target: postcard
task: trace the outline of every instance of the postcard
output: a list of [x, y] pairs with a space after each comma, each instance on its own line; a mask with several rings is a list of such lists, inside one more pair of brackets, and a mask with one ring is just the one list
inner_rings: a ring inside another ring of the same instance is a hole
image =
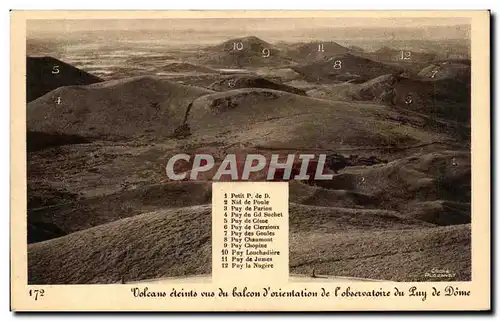
[[11, 311], [354, 311], [491, 310], [490, 239], [490, 11], [15, 11], [11, 11]]

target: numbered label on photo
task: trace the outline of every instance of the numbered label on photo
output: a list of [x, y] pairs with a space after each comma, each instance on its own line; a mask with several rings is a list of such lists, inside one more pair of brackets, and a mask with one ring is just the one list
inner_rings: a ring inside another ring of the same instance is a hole
[[268, 48], [264, 48], [262, 51], [262, 54], [264, 58], [265, 58], [269, 57], [271, 52], [270, 51]]
[[400, 60], [410, 60], [411, 58], [411, 52], [409, 51], [401, 51], [400, 58]]
[[342, 67], [342, 62], [341, 60], [338, 60], [334, 61], [334, 63], [333, 68], [336, 69], [341, 69]]
[[233, 45], [233, 50], [239, 51], [243, 50], [244, 46], [242, 42], [234, 42]]

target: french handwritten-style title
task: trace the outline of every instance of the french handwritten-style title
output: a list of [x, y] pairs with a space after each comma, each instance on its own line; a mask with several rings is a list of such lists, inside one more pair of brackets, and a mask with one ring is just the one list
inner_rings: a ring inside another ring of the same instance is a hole
[[195, 154], [193, 157], [187, 154], [177, 154], [169, 158], [166, 167], [166, 173], [169, 179], [174, 180], [266, 180], [270, 181], [293, 180], [331, 180], [333, 177], [333, 172], [325, 165], [326, 161], [326, 154], [321, 154], [317, 156], [313, 154], [289, 154], [285, 155], [273, 154], [267, 156], [260, 154], [247, 154], [243, 156], [234, 154], [227, 154], [221, 162], [217, 162], [213, 156], [209, 154]]

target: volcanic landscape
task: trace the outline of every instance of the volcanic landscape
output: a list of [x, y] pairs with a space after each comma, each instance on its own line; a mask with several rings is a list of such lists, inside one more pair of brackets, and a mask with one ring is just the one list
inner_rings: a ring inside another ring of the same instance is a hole
[[[164, 171], [168, 158], [178, 153], [210, 153], [219, 163], [227, 153], [288, 154], [292, 153], [327, 154], [327, 167], [334, 175], [332, 181], [290, 181], [290, 273], [304, 275], [316, 274], [398, 281], [422, 281], [471, 280], [471, 261], [470, 42], [466, 36], [440, 40], [337, 40], [334, 35], [282, 41], [249, 32], [224, 39], [212, 38], [194, 45], [147, 43], [148, 37], [134, 32], [133, 36], [145, 41], [127, 41], [114, 38], [72, 35], [73, 42], [47, 37], [27, 39], [28, 270], [29, 284], [76, 284], [133, 282], [150, 279], [211, 274], [211, 175], [195, 181], [170, 181]], [[428, 274], [433, 270], [449, 270], [449, 276], [434, 278]]]

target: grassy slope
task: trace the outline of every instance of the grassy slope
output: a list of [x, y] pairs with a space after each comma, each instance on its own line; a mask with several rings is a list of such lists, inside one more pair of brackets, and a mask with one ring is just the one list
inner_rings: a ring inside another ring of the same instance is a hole
[[[29, 280], [33, 284], [50, 283], [58, 284], [65, 283], [112, 283], [120, 281], [122, 277], [129, 281], [160, 277], [210, 273], [211, 247], [211, 208], [209, 204], [175, 209], [161, 210], [132, 217], [101, 225], [54, 239], [29, 245], [28, 250]], [[311, 207], [292, 203], [290, 207], [290, 223], [293, 243], [298, 225], [301, 233], [325, 233], [329, 235], [344, 231], [361, 230], [371, 231], [382, 229], [389, 223], [393, 228], [406, 229], [422, 228], [432, 225], [412, 219], [407, 219], [389, 211], [371, 210], [357, 210], [338, 208]], [[297, 250], [292, 243], [292, 260], [296, 259], [293, 255]]]
[[226, 144], [260, 145], [260, 146], [298, 149], [305, 148], [334, 148], [350, 146], [368, 146], [377, 147], [396, 145], [404, 145], [441, 140], [446, 140], [446, 136], [436, 133], [432, 133], [394, 119], [397, 113], [379, 105], [320, 100], [267, 89], [250, 89], [246, 88], [206, 95], [195, 100], [189, 114], [188, 121], [194, 136], [203, 139], [221, 140]]
[[211, 207], [206, 205], [197, 207], [163, 210], [136, 216], [81, 231], [60, 238], [28, 245], [28, 276], [31, 284], [107, 283], [117, 283], [123, 278], [128, 281], [160, 277], [210, 273], [211, 265]]
[[[387, 230], [371, 231], [359, 231], [351, 230], [339, 233], [303, 232], [294, 233], [290, 239], [290, 273], [311, 274], [313, 269], [319, 274], [360, 277], [398, 281], [423, 281], [470, 280], [471, 266], [470, 267], [471, 254], [470, 225], [459, 225], [444, 227], [420, 228], [395, 230], [388, 225]], [[432, 269], [447, 269], [452, 273], [456, 273], [456, 277], [435, 279], [429, 279], [424, 273], [430, 273]]]
[[[96, 137], [135, 137], [146, 135], [165, 139], [182, 123], [189, 104], [194, 98], [211, 92], [210, 90], [171, 82], [160, 77], [137, 77], [120, 80], [114, 80], [87, 86], [79, 86], [61, 87], [28, 104], [27, 119], [27, 125], [29, 130]], [[61, 104], [55, 104], [56, 97], [61, 97]]]

